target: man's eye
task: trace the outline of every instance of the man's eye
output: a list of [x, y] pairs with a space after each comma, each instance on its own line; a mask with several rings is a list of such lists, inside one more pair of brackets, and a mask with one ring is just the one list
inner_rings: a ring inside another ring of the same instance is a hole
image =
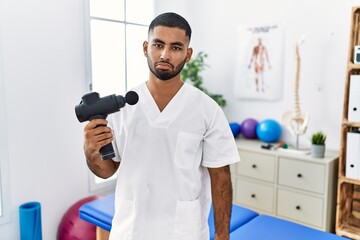
[[178, 51], [182, 50], [181, 49], [180, 47], [173, 47], [173, 50]]
[[161, 44], [154, 44], [154, 47], [159, 48], [163, 47], [162, 46]]

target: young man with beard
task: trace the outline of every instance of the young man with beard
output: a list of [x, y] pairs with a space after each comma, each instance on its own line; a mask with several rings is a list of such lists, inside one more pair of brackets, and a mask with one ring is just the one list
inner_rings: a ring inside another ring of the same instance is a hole
[[[180, 73], [185, 63], [189, 62], [193, 51], [189, 46], [191, 37], [191, 28], [184, 18], [174, 13], [164, 13], [155, 18], [149, 26], [148, 39], [142, 46], [150, 71], [148, 80], [134, 89], [139, 95], [139, 101], [136, 105], [125, 107], [121, 111], [109, 116], [109, 120], [96, 119], [89, 122], [84, 129], [84, 149], [89, 168], [99, 177], [106, 178], [112, 176], [119, 168], [115, 197], [115, 213], [109, 240], [209, 240], [209, 230], [207, 221], [211, 204], [213, 204], [216, 230], [215, 240], [228, 240], [232, 200], [232, 191], [229, 164], [239, 161], [238, 151], [227, 120], [220, 107], [204, 93], [180, 79]], [[116, 157], [108, 160], [101, 160], [99, 148], [113, 141]]]

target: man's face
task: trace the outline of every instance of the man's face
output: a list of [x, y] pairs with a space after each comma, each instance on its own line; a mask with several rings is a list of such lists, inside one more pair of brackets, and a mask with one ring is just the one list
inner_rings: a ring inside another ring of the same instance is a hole
[[147, 58], [148, 64], [150, 70], [158, 79], [166, 81], [172, 79], [180, 73], [184, 66], [191, 58], [192, 50], [188, 48], [189, 44], [189, 40], [186, 36], [185, 31], [177, 28], [172, 28], [161, 26], [156, 26], [149, 34], [149, 41], [144, 43], [144, 53]]

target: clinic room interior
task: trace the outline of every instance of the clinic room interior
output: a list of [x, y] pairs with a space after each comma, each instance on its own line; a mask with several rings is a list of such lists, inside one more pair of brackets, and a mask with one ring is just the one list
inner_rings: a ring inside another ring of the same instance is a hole
[[[116, 175], [105, 180], [96, 177], [88, 168], [83, 149], [85, 127], [89, 119], [78, 120], [75, 107], [81, 105], [82, 95], [97, 91], [101, 97], [114, 94], [123, 96], [134, 87], [148, 79], [149, 71], [143, 51], [143, 43], [147, 38], [149, 24], [154, 17], [165, 12], [175, 12], [187, 19], [192, 28], [191, 45], [193, 51], [192, 58], [183, 71], [197, 70], [200, 77], [200, 83], [189, 76], [182, 80], [191, 85], [198, 85], [219, 104], [225, 115], [242, 161], [230, 165], [233, 194], [233, 207], [239, 207], [239, 212], [233, 212], [233, 217], [246, 218], [244, 211], [250, 211], [255, 214], [233, 230], [232, 240], [265, 238], [250, 237], [251, 223], [264, 216], [271, 222], [267, 225], [268, 236], [294, 228], [293, 238], [267, 238], [272, 239], [360, 239], [360, 112], [360, 82], [360, 8], [360, 1], [352, 0], [287, 1], [283, 0], [266, 1], [200, 0], [135, 0], [102, 1], [90, 0], [18, 1], [0, 0], [0, 240], [32, 239], [37, 240], [105, 239], [109, 230], [98, 224], [87, 215], [81, 216], [81, 208], [102, 199], [111, 197], [115, 191]], [[31, 231], [36, 231], [33, 238], [23, 237]], [[66, 234], [71, 231], [80, 238], [72, 238]], [[324, 152], [316, 152], [319, 144]], [[296, 238], [300, 232], [306, 237]], [[258, 235], [263, 226], [258, 226]], [[121, 7], [120, 14], [115, 10]]]

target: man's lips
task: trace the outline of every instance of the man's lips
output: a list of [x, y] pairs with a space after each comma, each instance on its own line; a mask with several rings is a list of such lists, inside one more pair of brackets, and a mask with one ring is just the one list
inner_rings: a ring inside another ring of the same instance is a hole
[[173, 66], [171, 64], [163, 62], [160, 62], [155, 65], [157, 69], [162, 70], [168, 70], [173, 68]]

